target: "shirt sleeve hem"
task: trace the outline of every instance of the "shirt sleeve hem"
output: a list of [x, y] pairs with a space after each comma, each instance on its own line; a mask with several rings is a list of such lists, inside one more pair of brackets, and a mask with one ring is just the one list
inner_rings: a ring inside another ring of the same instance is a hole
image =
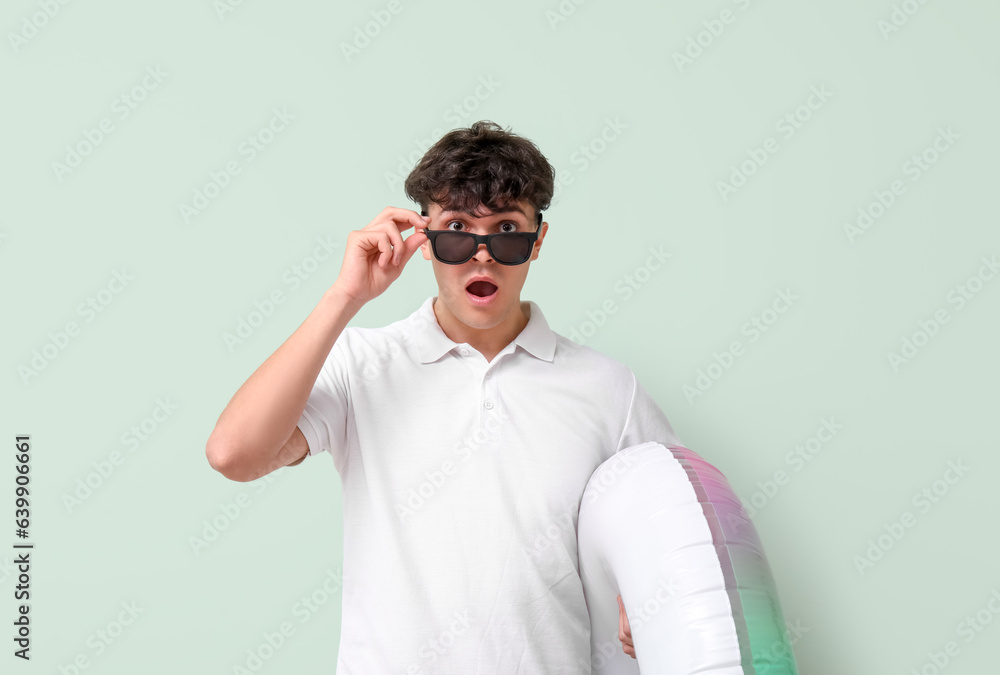
[[315, 427], [315, 421], [312, 416], [307, 410], [304, 409], [297, 426], [301, 431], [307, 442], [309, 447], [308, 454], [312, 456], [324, 451], [320, 446], [319, 436]]

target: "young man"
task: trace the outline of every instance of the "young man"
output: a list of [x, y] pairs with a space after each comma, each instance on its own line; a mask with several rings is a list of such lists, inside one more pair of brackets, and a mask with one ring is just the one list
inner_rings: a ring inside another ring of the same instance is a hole
[[[404, 184], [407, 195], [427, 214], [391, 207], [348, 238], [340, 275], [307, 319], [243, 385], [221, 415], [205, 449], [211, 465], [232, 480], [247, 481], [325, 451], [331, 455], [344, 487], [343, 615], [338, 674], [590, 673], [590, 623], [578, 569], [576, 522], [583, 491], [594, 469], [616, 452], [647, 440], [680, 445], [666, 417], [625, 365], [551, 331], [537, 303], [519, 298], [531, 261], [537, 260], [549, 225], [541, 218], [553, 194], [554, 170], [534, 144], [485, 121], [448, 133], [429, 149]], [[383, 328], [346, 327], [358, 310], [394, 282], [418, 247], [432, 264], [439, 290], [408, 317]], [[634, 657], [624, 609], [620, 604], [621, 648]]]

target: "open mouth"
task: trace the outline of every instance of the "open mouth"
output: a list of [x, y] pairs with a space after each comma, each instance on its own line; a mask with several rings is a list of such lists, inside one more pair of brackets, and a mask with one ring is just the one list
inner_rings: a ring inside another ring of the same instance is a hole
[[499, 289], [496, 285], [487, 281], [479, 280], [473, 282], [467, 287], [467, 291], [473, 295], [484, 298], [492, 295]]

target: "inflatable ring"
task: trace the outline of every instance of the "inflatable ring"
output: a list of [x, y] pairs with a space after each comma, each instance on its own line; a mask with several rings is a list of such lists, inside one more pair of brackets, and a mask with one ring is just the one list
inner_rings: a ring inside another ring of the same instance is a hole
[[[756, 530], [724, 476], [690, 449], [648, 442], [622, 450], [600, 465], [591, 477], [582, 497], [578, 520], [578, 547], [580, 572], [591, 623], [591, 659], [593, 675], [752, 675], [798, 675], [794, 656], [788, 640], [777, 591]], [[637, 657], [625, 655], [619, 636], [617, 595], [622, 597]]]

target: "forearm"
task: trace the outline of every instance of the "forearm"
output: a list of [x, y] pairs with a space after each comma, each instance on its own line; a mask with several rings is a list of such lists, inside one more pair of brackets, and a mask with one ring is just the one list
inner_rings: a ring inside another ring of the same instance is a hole
[[279, 457], [279, 453], [294, 431], [323, 364], [341, 333], [361, 306], [340, 292], [335, 284], [325, 293], [316, 307], [299, 327], [240, 387], [220, 416], [206, 446], [206, 456], [214, 468], [233, 480], [251, 480], [286, 465], [299, 457]]

